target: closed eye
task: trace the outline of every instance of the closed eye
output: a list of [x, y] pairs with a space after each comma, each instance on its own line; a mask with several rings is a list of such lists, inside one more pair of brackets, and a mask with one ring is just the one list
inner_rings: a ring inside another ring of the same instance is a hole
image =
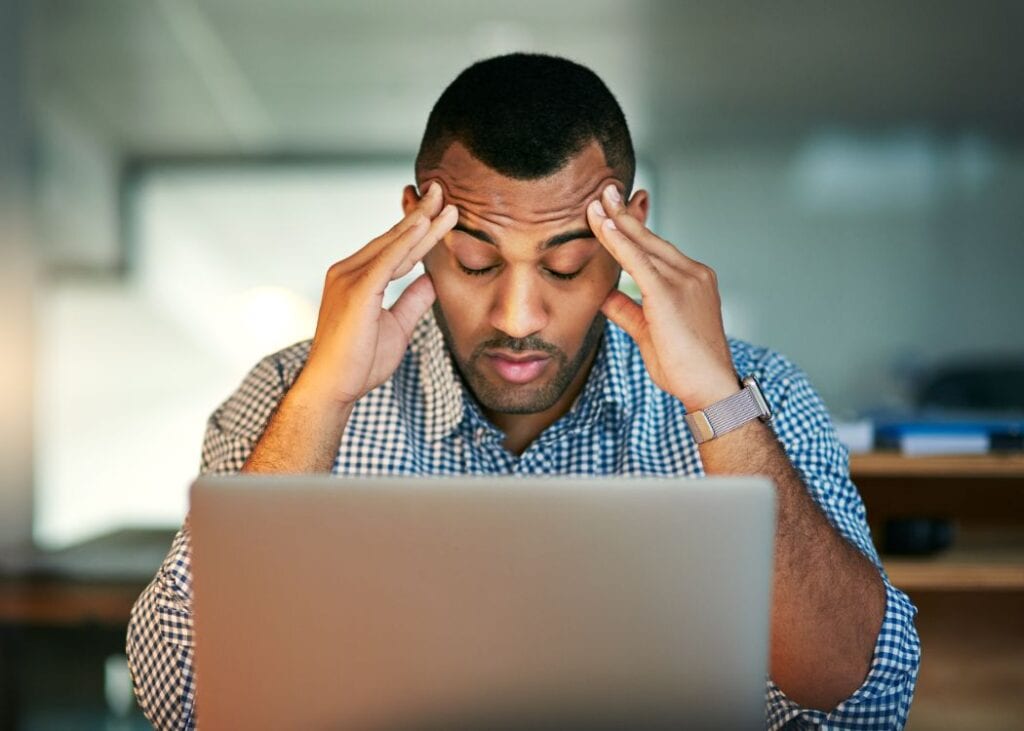
[[[475, 276], [482, 276], [497, 268], [497, 264], [492, 266], [479, 269], [475, 269], [467, 267], [459, 262], [460, 269], [468, 275]], [[556, 278], [562, 280], [571, 280], [577, 278], [582, 271], [582, 268], [576, 272], [568, 273], [559, 272], [548, 269], [544, 269], [547, 273]]]
[[459, 266], [463, 272], [469, 275], [478, 276], [483, 275], [492, 270], [496, 268], [496, 266], [492, 266], [479, 269], [473, 269], [465, 266], [460, 263]]
[[549, 269], [547, 272], [553, 276], [558, 279], [567, 280], [571, 280], [577, 277], [581, 273], [582, 269], [576, 271], [571, 273], [563, 273], [554, 271]]

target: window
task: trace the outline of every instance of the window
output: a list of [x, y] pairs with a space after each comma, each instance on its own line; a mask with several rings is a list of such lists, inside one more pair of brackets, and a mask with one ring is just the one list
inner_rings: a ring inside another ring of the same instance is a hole
[[[41, 293], [35, 538], [41, 545], [60, 546], [123, 526], [164, 526], [181, 524], [187, 505], [187, 487], [197, 472], [205, 420], [262, 356], [312, 336], [326, 269], [357, 250], [401, 218], [400, 192], [412, 179], [411, 160], [346, 163], [153, 164], [134, 179], [124, 198], [129, 229], [127, 275], [96, 278], [65, 275]], [[388, 290], [388, 305], [419, 272], [419, 267]]]

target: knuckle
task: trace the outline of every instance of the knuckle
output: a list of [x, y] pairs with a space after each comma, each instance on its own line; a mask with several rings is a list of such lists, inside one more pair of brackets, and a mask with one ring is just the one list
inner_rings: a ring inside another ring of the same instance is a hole
[[349, 287], [352, 291], [361, 287], [369, 286], [375, 268], [373, 262], [355, 272], [349, 284]]
[[638, 264], [643, 268], [649, 272], [658, 273], [658, 270], [655, 259], [648, 253], [644, 251], [639, 251], [637, 255]]
[[704, 284], [699, 274], [696, 274], [692, 272], [683, 272], [678, 281], [678, 286], [679, 286], [689, 291], [697, 290], [703, 288]]
[[333, 263], [327, 270], [325, 280], [329, 283], [338, 278], [343, 273], [345, 264], [347, 260], [344, 260]]

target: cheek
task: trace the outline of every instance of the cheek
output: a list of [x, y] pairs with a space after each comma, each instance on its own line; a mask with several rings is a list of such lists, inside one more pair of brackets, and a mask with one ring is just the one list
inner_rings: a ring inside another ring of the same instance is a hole
[[479, 284], [475, 285], [472, 279], [455, 270], [447, 251], [442, 251], [440, 245], [423, 259], [424, 267], [430, 276], [436, 293], [438, 303], [442, 310], [452, 332], [453, 337], [459, 340], [463, 334], [478, 327], [477, 322], [481, 317], [480, 310], [484, 303], [480, 293]]
[[423, 256], [422, 263], [426, 271], [433, 277], [440, 273], [444, 246], [443, 244], [437, 244]]
[[470, 305], [473, 299], [472, 294], [472, 280], [459, 271], [451, 253], [440, 244], [425, 256], [423, 260], [424, 269], [430, 274], [438, 298], [445, 307], [447, 313], [449, 309], [458, 304], [460, 299], [465, 301], [465, 305]]
[[571, 349], [580, 347], [596, 317], [600, 314], [600, 310], [609, 294], [616, 286], [619, 269], [614, 259], [608, 257], [600, 261], [594, 259], [587, 268], [587, 273], [580, 276], [581, 281], [569, 297], [561, 298], [555, 318], [564, 323], [563, 327], [568, 336], [567, 347]]
[[596, 307], [600, 306], [611, 290], [616, 287], [619, 276], [620, 269], [616, 261], [610, 255], [598, 253], [592, 260], [578, 279], [579, 297], [597, 301]]

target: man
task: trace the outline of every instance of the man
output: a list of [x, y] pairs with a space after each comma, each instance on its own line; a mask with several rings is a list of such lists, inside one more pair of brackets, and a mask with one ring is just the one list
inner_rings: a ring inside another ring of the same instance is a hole
[[[416, 163], [416, 185], [403, 190], [403, 221], [327, 272], [315, 337], [263, 359], [209, 420], [201, 471], [220, 473], [332, 472], [338, 475], [456, 473], [693, 475], [767, 474], [777, 485], [778, 516], [766, 718], [768, 727], [897, 728], [905, 723], [920, 659], [912, 605], [885, 577], [871, 542], [861, 500], [849, 477], [847, 451], [839, 444], [825, 407], [803, 373], [777, 353], [725, 336], [715, 273], [647, 230], [648, 194], [633, 190], [634, 154], [624, 116], [611, 93], [591, 71], [561, 58], [516, 54], [480, 62], [463, 72], [444, 92], [430, 115]], [[128, 636], [128, 652], [139, 703], [157, 727], [191, 727], [195, 722], [189, 529], [187, 518], [160, 572], [135, 604]], [[775, 420], [750, 419], [714, 434], [688, 429], [686, 418], [723, 401], [753, 394], [756, 384], [740, 384], [747, 375], [755, 375]], [[425, 269], [389, 310], [382, 308], [385, 287], [422, 261]], [[640, 305], [616, 289], [623, 268], [635, 279], [644, 297]]]

